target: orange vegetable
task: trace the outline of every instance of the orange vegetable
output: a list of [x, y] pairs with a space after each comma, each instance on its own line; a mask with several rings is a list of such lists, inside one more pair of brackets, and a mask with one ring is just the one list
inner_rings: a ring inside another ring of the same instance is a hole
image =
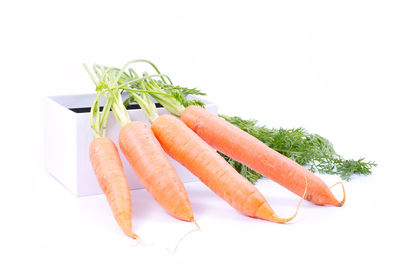
[[120, 147], [135, 173], [147, 190], [160, 205], [171, 214], [180, 219], [186, 221], [193, 221], [194, 219], [192, 210], [187, 193], [182, 182], [179, 178], [175, 170], [166, 155], [164, 151], [158, 142], [149, 126], [142, 122], [135, 121], [125, 125], [120, 132], [119, 137], [119, 143]]
[[212, 148], [190, 129], [179, 119], [171, 115], [161, 115], [153, 121], [152, 128], [155, 135], [166, 152], [188, 169], [213, 191], [230, 204], [234, 208], [248, 216], [280, 223], [284, 223], [289, 221], [294, 218], [296, 214], [289, 218], [281, 218], [276, 215], [264, 197], [255, 186], [237, 172]]
[[105, 89], [98, 86], [99, 84], [86, 66], [84, 65], [89, 74], [96, 85], [98, 90], [97, 95], [90, 110], [90, 125], [95, 139], [90, 143], [89, 152], [90, 160], [98, 182], [108, 201], [115, 219], [124, 233], [128, 236], [135, 239], [140, 237], [132, 231], [132, 208], [130, 191], [128, 181], [123, 169], [122, 163], [117, 148], [111, 139], [106, 137], [106, 127], [112, 104], [112, 98], [107, 98], [101, 113], [100, 108], [100, 97], [106, 93]]
[[113, 213], [115, 219], [125, 234], [130, 237], [135, 238], [139, 238], [136, 234], [132, 232], [132, 224], [131, 220], [132, 216], [131, 199], [128, 182], [124, 172], [120, 157], [117, 149], [114, 143], [109, 138], [103, 137], [97, 137], [91, 142], [89, 152], [91, 162], [99, 184], [107, 199]]
[[305, 199], [319, 205], [325, 205], [342, 206], [345, 201], [345, 195], [341, 201], [337, 200], [328, 187], [320, 178], [295, 162], [270, 148], [254, 137], [219, 117], [198, 106], [189, 106], [181, 114], [181, 120], [211, 146], [232, 158], [282, 185], [297, 195], [301, 196], [305, 190], [305, 176], [309, 179], [307, 192]]

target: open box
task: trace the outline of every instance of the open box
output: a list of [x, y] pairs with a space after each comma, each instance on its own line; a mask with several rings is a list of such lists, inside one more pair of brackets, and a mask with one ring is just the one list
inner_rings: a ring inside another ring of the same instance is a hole
[[[49, 173], [52, 175], [76, 196], [86, 196], [90, 195], [101, 194], [102, 192], [97, 182], [89, 157], [89, 146], [93, 138], [90, 126], [90, 108], [95, 98], [95, 94], [76, 95], [49, 96], [44, 99], [44, 121], [45, 165]], [[133, 172], [123, 153], [119, 150], [123, 166], [131, 189], [135, 189], [144, 188]], [[107, 126], [107, 137], [111, 138], [118, 147], [118, 135], [120, 127], [111, 112]], [[185, 182], [195, 181], [198, 179], [184, 167], [168, 156], [182, 181]], [[145, 115], [138, 105], [132, 105], [127, 108], [131, 119], [145, 122], [150, 125]], [[205, 108], [212, 113], [217, 113], [217, 105], [202, 99], [205, 104]], [[166, 109], [157, 104], [157, 110], [159, 115], [169, 113]]]

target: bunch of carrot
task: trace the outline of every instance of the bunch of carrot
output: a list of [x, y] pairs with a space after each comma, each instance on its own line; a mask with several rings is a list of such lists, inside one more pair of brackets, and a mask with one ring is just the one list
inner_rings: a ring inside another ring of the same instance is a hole
[[[134, 238], [138, 237], [131, 230], [131, 209], [129, 188], [116, 147], [105, 135], [107, 119], [111, 109], [122, 128], [119, 137], [119, 146], [139, 179], [157, 202], [176, 218], [186, 221], [195, 222], [188, 195], [173, 167], [166, 157], [166, 153], [182, 164], [214, 192], [230, 204], [235, 209], [248, 216], [280, 223], [286, 223], [295, 217], [297, 212], [289, 218], [281, 218], [275, 213], [259, 190], [242, 176], [217, 153], [216, 149], [270, 178], [301, 197], [318, 205], [329, 205], [340, 206], [344, 204], [345, 197], [340, 202], [335, 198], [327, 185], [318, 177], [293, 161], [271, 149], [255, 138], [224, 120], [198, 106], [190, 106], [186, 108], [164, 87], [172, 83], [168, 76], [161, 74], [154, 64], [146, 60], [136, 60], [127, 63], [123, 68], [108, 68], [95, 65], [92, 72], [87, 70], [95, 83], [98, 95], [91, 109], [93, 130], [95, 138], [90, 148], [90, 155], [93, 167], [101, 187], [106, 195], [115, 217], [125, 234]], [[151, 127], [139, 121], [131, 122], [121, 96], [122, 91], [128, 92], [133, 100], [138, 103], [151, 123]], [[151, 75], [145, 73], [141, 76], [130, 66], [139, 62], [148, 63], [156, 73]], [[155, 104], [150, 100], [150, 95], [173, 114], [158, 116]], [[99, 98], [103, 95], [107, 98], [102, 113], [99, 109]]]

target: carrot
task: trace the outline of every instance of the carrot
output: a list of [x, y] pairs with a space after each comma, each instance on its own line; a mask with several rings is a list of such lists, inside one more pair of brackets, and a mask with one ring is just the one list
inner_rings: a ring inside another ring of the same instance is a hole
[[90, 159], [97, 178], [97, 180], [101, 188], [105, 195], [113, 213], [115, 219], [123, 231], [126, 235], [135, 239], [138, 238], [137, 234], [132, 232], [132, 224], [131, 220], [132, 216], [131, 197], [129, 189], [129, 185], [122, 166], [121, 160], [119, 156], [118, 151], [114, 143], [109, 138], [103, 137], [98, 137], [93, 140], [90, 145]]
[[277, 216], [259, 190], [246, 179], [238, 173], [212, 148], [182, 122], [174, 116], [166, 114], [158, 117], [152, 124], [152, 129], [155, 135], [167, 153], [188, 169], [215, 193], [226, 201], [237, 210], [248, 216], [279, 223], [285, 223], [294, 218], [296, 214], [289, 218], [281, 218]]
[[110, 92], [107, 96], [107, 100], [111, 100], [113, 113], [122, 128], [119, 134], [119, 145], [123, 153], [130, 164], [134, 172], [143, 185], [156, 201], [169, 213], [179, 219], [186, 221], [194, 221], [194, 217], [187, 193], [184, 186], [161, 146], [158, 142], [149, 126], [142, 122], [131, 122], [126, 109], [123, 104], [122, 98], [119, 92], [118, 76], [123, 72], [109, 68], [105, 69], [100, 67], [99, 76], [100, 84], [106, 87]]
[[213, 147], [230, 157], [248, 166], [252, 169], [277, 182], [299, 196], [303, 194], [305, 187], [304, 175], [309, 178], [309, 182], [307, 192], [305, 199], [319, 205], [324, 205], [343, 206], [345, 199], [339, 201], [335, 198], [328, 186], [318, 177], [305, 168], [288, 158], [270, 148], [254, 137], [219, 117], [198, 106], [188, 106], [181, 115], [181, 120], [190, 128], [194, 130], [200, 137]]
[[[89, 152], [90, 160], [98, 182], [106, 197], [115, 219], [124, 233], [130, 238], [139, 239], [138, 235], [132, 232], [132, 215], [131, 198], [128, 181], [123, 169], [122, 163], [117, 149], [112, 140], [106, 137], [106, 126], [112, 102], [108, 99], [105, 104], [101, 114], [99, 104], [100, 97], [104, 94], [104, 90], [99, 90], [90, 111], [90, 118], [91, 128], [93, 132], [94, 138], [89, 147]], [[85, 67], [90, 75], [91, 74], [86, 66]]]
[[159, 143], [158, 142], [149, 126], [142, 122], [135, 121], [125, 125], [120, 132], [119, 137], [119, 144], [122, 151], [132, 167], [135, 173], [139, 178], [144, 186], [159, 204], [170, 213], [179, 219], [186, 221], [193, 221], [194, 219], [192, 210], [186, 190], [184, 188], [183, 184]]

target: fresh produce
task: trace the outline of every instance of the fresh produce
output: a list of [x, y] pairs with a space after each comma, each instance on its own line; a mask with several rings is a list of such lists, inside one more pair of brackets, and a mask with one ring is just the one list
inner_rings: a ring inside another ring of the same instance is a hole
[[[85, 66], [96, 86], [97, 95], [91, 110], [91, 126], [95, 138], [90, 146], [90, 158], [99, 183], [107, 198], [115, 218], [126, 235], [135, 238], [139, 237], [132, 232], [132, 213], [129, 187], [116, 146], [106, 135], [106, 124], [111, 109], [122, 129], [119, 135], [119, 145], [135, 173], [144, 186], [161, 206], [178, 219], [196, 223], [186, 190], [173, 167], [166, 156], [165, 152], [184, 166], [195, 175], [214, 192], [237, 210], [248, 216], [278, 223], [286, 223], [296, 216], [301, 201], [305, 199], [318, 205], [342, 206], [346, 198], [343, 182], [339, 182], [329, 188], [314, 172], [340, 175], [343, 180], [350, 180], [351, 175], [356, 174], [368, 175], [376, 163], [363, 160], [346, 160], [337, 154], [328, 140], [316, 134], [310, 134], [302, 128], [292, 129], [271, 129], [257, 125], [257, 121], [213, 114], [204, 109], [204, 105], [201, 100], [189, 97], [193, 95], [205, 95], [200, 90], [177, 86], [150, 61], [141, 59], [128, 62], [122, 69], [112, 68], [95, 65], [92, 72]], [[263, 176], [270, 178], [301, 197], [294, 215], [288, 218], [279, 218], [254, 184]], [[150, 122], [151, 126], [139, 121], [131, 122], [125, 106], [133, 102], [137, 102]], [[143, 62], [151, 66], [155, 73], [151, 74], [144, 72], [140, 77], [130, 64]], [[340, 183], [343, 189], [343, 198], [339, 202], [329, 189]], [[172, 113], [159, 116], [156, 107], [150, 96]], [[105, 96], [106, 100], [102, 112], [99, 104], [100, 96]], [[123, 100], [122, 95], [125, 91], [131, 96]]]
[[115, 69], [95, 66], [94, 71], [97, 75], [99, 80], [98, 84], [108, 89], [107, 100], [111, 101], [112, 110], [118, 122], [122, 128], [119, 135], [119, 145], [124, 154], [131, 166], [134, 172], [147, 190], [160, 205], [171, 214], [177, 218], [186, 221], [194, 221], [193, 213], [186, 190], [183, 184], [159, 143], [148, 125], [142, 122], [137, 121], [131, 122], [126, 109], [123, 104], [122, 98], [119, 92], [118, 78], [121, 72]]
[[113, 213], [115, 219], [124, 233], [131, 238], [137, 239], [138, 235], [132, 232], [132, 215], [131, 198], [128, 181], [125, 175], [118, 151], [114, 143], [109, 138], [105, 137], [107, 121], [111, 105], [110, 99], [107, 100], [102, 113], [100, 113], [99, 100], [100, 98], [105, 92], [102, 87], [98, 87], [98, 91], [97, 96], [92, 106], [90, 115], [91, 127], [94, 137], [94, 138], [90, 145], [89, 152], [91, 163], [99, 184], [107, 199]]
[[[161, 95], [168, 96], [161, 92], [152, 91], [151, 85], [152, 79], [145, 74], [140, 82], [141, 86], [140, 93], [135, 93], [128, 87], [121, 88], [131, 93], [136, 102], [140, 105], [152, 124], [151, 128], [161, 145], [168, 154], [184, 166], [195, 175], [214, 192], [226, 201], [237, 210], [248, 216], [280, 223], [285, 223], [291, 220], [296, 216], [297, 212], [289, 218], [281, 218], [277, 216], [259, 190], [242, 176], [230, 165], [212, 148], [190, 129], [180, 120], [174, 116], [169, 114], [158, 116], [155, 105], [146, 93], [143, 93], [144, 89], [149, 89], [148, 92], [152, 92], [157, 96]], [[133, 70], [119, 83], [126, 84], [139, 79]], [[303, 181], [306, 182], [307, 177], [303, 176]]]

